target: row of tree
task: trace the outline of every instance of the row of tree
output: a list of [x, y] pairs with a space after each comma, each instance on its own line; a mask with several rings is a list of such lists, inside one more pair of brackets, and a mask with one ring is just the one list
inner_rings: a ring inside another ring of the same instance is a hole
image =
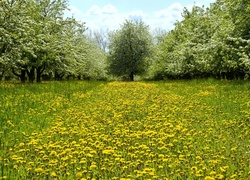
[[185, 7], [182, 14], [183, 20], [175, 23], [175, 28], [167, 33], [159, 31], [156, 34], [154, 44], [152, 46], [152, 38], [150, 36], [148, 27], [141, 22], [126, 21], [120, 30], [114, 33], [110, 41], [110, 49], [108, 59], [109, 66], [108, 67], [112, 74], [121, 75], [129, 75], [131, 80], [133, 80], [133, 75], [147, 72], [149, 78], [157, 80], [166, 78], [171, 79], [185, 79], [211, 77], [217, 78], [238, 79], [249, 78], [250, 72], [250, 1], [246, 0], [217, 0], [215, 3], [211, 4], [210, 8], [206, 8], [197, 6], [193, 6], [191, 12]]
[[154, 61], [151, 67], [151, 77], [156, 79], [171, 78], [186, 78], [209, 77], [233, 79], [236, 78], [244, 78], [249, 77], [250, 73], [250, 6], [250, 1], [246, 0], [217, 0], [215, 3], [211, 4], [210, 8], [205, 9], [200, 7], [194, 6], [191, 12], [184, 8], [183, 15], [183, 20], [175, 24], [175, 28], [166, 35], [156, 48]]
[[13, 74], [20, 78], [23, 83], [27, 78], [31, 83], [36, 79], [37, 83], [44, 79], [61, 79], [66, 76], [81, 79], [106, 79], [110, 74], [134, 81], [134, 75], [144, 75], [150, 79], [183, 78], [187, 79], [201, 77], [232, 78], [246, 78], [250, 73], [250, 0], [218, 0], [208, 8], [194, 6], [191, 11], [185, 8], [182, 14], [183, 19], [175, 23], [175, 28], [169, 32], [159, 29], [154, 31], [154, 36], [150, 31], [150, 27], [141, 21], [131, 20], [126, 20], [119, 30], [106, 32], [102, 31], [86, 31], [85, 25], [78, 22], [73, 18], [64, 18], [63, 14], [68, 6], [66, 0], [1, 0], [0, 5], [0, 80], [3, 75], [7, 76]]
[[64, 75], [80, 78], [104, 78], [105, 74], [103, 69], [104, 69], [106, 55], [92, 40], [84, 35], [85, 29], [86, 31], [84, 24], [78, 23], [73, 17], [64, 19], [63, 15], [68, 6], [66, 0], [2, 0], [0, 3], [0, 76], [10, 76], [12, 73], [20, 78], [22, 82], [25, 82], [27, 78], [31, 83], [36, 79], [37, 83], [41, 81], [41, 77], [48, 78], [52, 76], [56, 79], [62, 79]]

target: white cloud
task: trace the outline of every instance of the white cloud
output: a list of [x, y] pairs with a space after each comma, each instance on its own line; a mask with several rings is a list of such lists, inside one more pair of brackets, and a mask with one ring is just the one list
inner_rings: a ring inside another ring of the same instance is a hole
[[102, 13], [105, 14], [114, 14], [118, 13], [118, 11], [116, 7], [110, 4], [107, 5], [102, 8]]
[[[182, 20], [181, 12], [182, 14], [184, 7], [182, 4], [178, 3], [174, 3], [164, 9], [160, 10], [154, 14], [150, 20], [150, 23], [149, 23], [152, 28], [153, 29], [159, 27], [163, 28], [164, 29], [169, 30], [173, 28], [174, 28], [174, 24], [177, 20], [178, 21]], [[192, 4], [191, 7], [193, 6]]]
[[129, 19], [134, 20], [141, 20], [139, 19], [145, 20], [147, 18], [147, 14], [145, 13], [141, 10], [136, 10], [138, 11], [132, 11], [128, 13], [127, 13], [126, 17]]
[[107, 5], [102, 7], [96, 5], [87, 10], [82, 19], [82, 21], [86, 22], [86, 26], [90, 28], [91, 29], [110, 29], [115, 30], [113, 29], [118, 29], [121, 23], [123, 23], [123, 21], [124, 17], [119, 13], [117, 8], [114, 6], [110, 4]]
[[[90, 8], [84, 12], [81, 12], [78, 8], [74, 6], [70, 6], [70, 11], [67, 11], [65, 17], [70, 16], [73, 14], [75, 18], [79, 21], [86, 22], [86, 26], [91, 29], [107, 29], [114, 30], [119, 28], [124, 23], [125, 19], [142, 19], [146, 24], [150, 26], [151, 29], [159, 28], [159, 27], [166, 30], [170, 30], [174, 28], [174, 22], [182, 20], [181, 14], [183, 11], [184, 6], [179, 3], [174, 3], [169, 6], [156, 12], [147, 13], [141, 10], [132, 11], [125, 13], [121, 13], [114, 5], [110, 4], [100, 7], [102, 6], [95, 5]], [[192, 10], [193, 4], [187, 6], [187, 10]], [[196, 6], [202, 6], [201, 3], [195, 3]]]
[[95, 5], [93, 6], [88, 10], [87, 11], [87, 15], [100, 15], [102, 12], [102, 10], [99, 6]]
[[77, 15], [81, 15], [82, 13], [77, 7], [73, 6], [69, 6], [69, 10], [72, 14]]
[[183, 10], [184, 7], [179, 3], [175, 3], [173, 4], [172, 4], [168, 7], [165, 9], [161, 10], [157, 12], [156, 13], [156, 17], [161, 18], [170, 17], [178, 15], [179, 16]]
[[118, 11], [116, 7], [110, 4], [107, 5], [103, 7], [100, 7], [96, 5], [92, 6], [91, 8], [87, 10], [87, 15], [110, 15], [118, 13]]
[[83, 12], [80, 12], [82, 11], [77, 8], [78, 7], [73, 6], [69, 6], [69, 9], [67, 10], [65, 10], [64, 15], [66, 17], [72, 17], [73, 16], [78, 19], [82, 17], [83, 16]]

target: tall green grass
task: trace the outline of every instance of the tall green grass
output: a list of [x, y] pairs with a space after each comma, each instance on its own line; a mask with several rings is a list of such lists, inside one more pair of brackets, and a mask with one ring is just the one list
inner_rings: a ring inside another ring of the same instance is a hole
[[[69, 107], [74, 105], [73, 99], [71, 98], [74, 93], [80, 93], [84, 94], [89, 91], [96, 88], [100, 85], [106, 84], [102, 82], [90, 82], [86, 81], [82, 82], [66, 81], [60, 82], [51, 82], [39, 84], [24, 84], [4, 82], [0, 83], [0, 106], [1, 112], [0, 116], [1, 122], [2, 127], [9, 119], [15, 124], [26, 123], [30, 123], [34, 124], [35, 129], [42, 124], [45, 125], [53, 120], [53, 114], [59, 113], [63, 110]], [[29, 128], [25, 127], [26, 131]]]
[[53, 82], [37, 84], [0, 83], [0, 179], [95, 179], [166, 179], [247, 179], [250, 174], [250, 141], [249, 137], [250, 107], [250, 83], [246, 81], [221, 81], [209, 79], [209, 80], [175, 81], [149, 82], [86, 82], [82, 81], [60, 82]]

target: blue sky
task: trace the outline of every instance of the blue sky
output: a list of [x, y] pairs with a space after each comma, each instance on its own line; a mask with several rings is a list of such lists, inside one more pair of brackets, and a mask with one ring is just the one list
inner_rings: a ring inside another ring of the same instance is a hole
[[65, 16], [74, 16], [78, 21], [86, 22], [86, 26], [92, 30], [109, 29], [111, 30], [118, 29], [125, 19], [134, 19], [141, 18], [145, 23], [151, 27], [151, 29], [160, 28], [167, 30], [173, 29], [173, 23], [181, 19], [181, 14], [184, 7], [187, 7], [189, 10], [194, 5], [209, 7], [210, 3], [214, 3], [215, 0], [158, 0], [69, 0], [69, 5], [70, 11], [65, 12]]

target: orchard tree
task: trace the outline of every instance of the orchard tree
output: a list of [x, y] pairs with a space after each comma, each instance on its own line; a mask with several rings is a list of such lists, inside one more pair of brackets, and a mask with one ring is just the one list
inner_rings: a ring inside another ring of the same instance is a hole
[[69, 47], [67, 42], [62, 42], [62, 40], [65, 40], [65, 28], [70, 22], [70, 24], [74, 23], [74, 19], [69, 19], [63, 20], [63, 13], [66, 8], [67, 9], [67, 0], [34, 0], [33, 3], [32, 14], [33, 14], [32, 18], [35, 23], [33, 26], [35, 34], [33, 37], [33, 46], [32, 52], [33, 50], [34, 55], [29, 55], [28, 60], [29, 60], [26, 64], [28, 67], [26, 71], [28, 75], [31, 83], [35, 79], [34, 74], [35, 69], [36, 71], [36, 78], [37, 82], [41, 82], [41, 75], [45, 68], [50, 64], [52, 64], [51, 61], [59, 60], [60, 62], [65, 63], [65, 56], [63, 56], [65, 50]]
[[98, 73], [103, 75], [105, 71], [98, 71], [101, 69], [106, 69], [103, 67], [106, 55], [100, 48], [84, 35], [85, 29], [85, 23], [79, 23], [73, 18], [63, 18], [63, 14], [68, 5], [67, 6], [68, 0], [10, 0], [0, 1], [0, 80], [4, 74], [10, 74], [8, 71], [12, 70], [12, 73], [20, 78], [23, 83], [25, 82], [27, 77], [30, 83], [36, 79], [38, 83], [41, 81], [42, 73], [45, 72], [48, 74], [54, 74], [56, 79], [62, 79], [63, 75], [74, 76], [97, 76]]
[[182, 14], [183, 20], [175, 23], [175, 28], [167, 34], [163, 40], [157, 46], [157, 55], [154, 61], [151, 69], [153, 78], [157, 79], [161, 79], [165, 77], [170, 78], [184, 78], [211, 77], [232, 79], [235, 78], [244, 78], [250, 71], [249, 48], [249, 22], [246, 20], [250, 18], [249, 13], [250, 1], [217, 0], [215, 3], [211, 4], [211, 7], [206, 9], [196, 6], [192, 7], [192, 12], [185, 8]]
[[[9, 1], [5, 0], [0, 2], [0, 41], [0, 63], [5, 69], [12, 69], [13, 73], [19, 77], [23, 83], [26, 79], [27, 74], [30, 82], [33, 82], [35, 78], [35, 71], [36, 69], [37, 80], [39, 83], [41, 74], [51, 58], [59, 58], [59, 54], [55, 51], [54, 42], [62, 37], [57, 36], [62, 32], [62, 28], [64, 24], [63, 15], [64, 10], [67, 8], [67, 0], [25, 0], [27, 1], [19, 0], [13, 0]], [[59, 45], [56, 45], [58, 50]]]
[[28, 13], [29, 9], [27, 5], [30, 1], [25, 2], [20, 0], [15, 0], [9, 1], [5, 0], [0, 2], [0, 66], [2, 70], [2, 74], [7, 70], [11, 69], [14, 67], [19, 66], [20, 70], [20, 76], [23, 83], [25, 80], [25, 69], [23, 68], [25, 60], [23, 57], [23, 51], [25, 50], [29, 51], [28, 45], [26, 39], [30, 39], [28, 38], [33, 36], [28, 34], [32, 31], [31, 24], [33, 23], [30, 19], [30, 14]]
[[149, 58], [151, 54], [152, 42], [152, 38], [149, 32], [149, 26], [145, 25], [143, 21], [138, 21], [126, 20], [124, 24], [122, 25], [120, 30], [117, 30], [110, 34], [109, 54], [108, 57], [108, 69], [109, 73], [118, 76], [127, 76], [132, 82], [134, 79], [134, 75], [141, 75], [145, 73], [149, 64]]

